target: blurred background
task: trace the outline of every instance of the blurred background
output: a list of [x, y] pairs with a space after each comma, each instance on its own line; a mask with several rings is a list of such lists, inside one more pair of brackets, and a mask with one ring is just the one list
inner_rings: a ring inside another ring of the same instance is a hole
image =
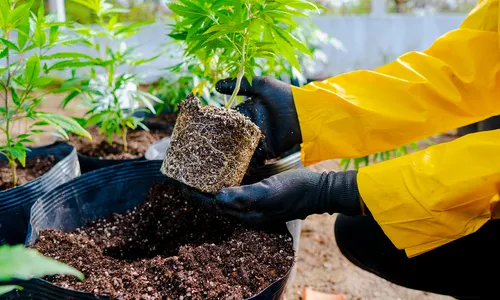
[[[458, 27], [468, 13], [478, 1], [470, 0], [331, 0], [317, 0], [317, 2], [327, 8], [318, 16], [312, 16], [312, 20], [325, 35], [311, 37], [321, 40], [330, 37], [335, 42], [322, 44], [316, 54], [317, 64], [312, 68], [305, 68], [304, 75], [310, 79], [322, 79], [337, 74], [357, 69], [372, 69], [389, 62], [405, 52], [416, 50], [423, 50], [431, 45], [434, 40], [441, 35]], [[141, 50], [147, 56], [169, 41], [158, 36], [166, 37], [168, 28], [164, 25], [171, 14], [163, 0], [114, 0], [115, 4], [130, 9], [130, 13], [123, 15], [121, 21], [158, 21], [144, 29], [142, 33], [136, 37], [142, 46]], [[56, 13], [61, 20], [74, 21], [84, 24], [91, 24], [95, 18], [88, 9], [76, 3], [62, 0], [46, 0], [47, 13]], [[172, 60], [168, 54], [163, 57], [142, 68], [148, 72], [148, 81], [155, 81], [161, 74], [160, 68], [172, 65]]]

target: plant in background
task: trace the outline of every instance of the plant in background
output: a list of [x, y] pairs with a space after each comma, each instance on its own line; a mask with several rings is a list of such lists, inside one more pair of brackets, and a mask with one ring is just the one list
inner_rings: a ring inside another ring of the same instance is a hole
[[59, 274], [72, 275], [82, 280], [84, 279], [83, 274], [77, 270], [69, 266], [42, 255], [33, 249], [28, 249], [21, 245], [12, 246], [4, 245], [0, 247], [0, 296], [13, 290], [18, 289], [22, 290], [22, 287], [15, 285], [1, 285], [2, 283], [9, 284], [8, 281], [13, 280], [28, 280], [33, 278]]
[[[151, 22], [136, 22], [125, 24], [117, 22], [120, 14], [127, 13], [127, 9], [113, 7], [110, 3], [104, 0], [71, 0], [89, 9], [95, 14], [98, 27], [79, 26], [74, 30], [89, 41], [88, 45], [94, 56], [88, 56], [81, 66], [91, 66], [88, 74], [76, 76], [62, 87], [60, 91], [72, 91], [63, 101], [63, 108], [73, 99], [78, 96], [83, 96], [87, 109], [85, 126], [95, 125], [99, 127], [99, 132], [105, 136], [111, 145], [114, 134], [121, 137], [124, 151], [128, 152], [127, 134], [129, 130], [134, 130], [139, 126], [147, 130], [142, 122], [142, 118], [136, 117], [133, 113], [141, 109], [140, 104], [145, 105], [150, 111], [154, 112], [153, 102], [161, 102], [156, 97], [146, 92], [140, 91], [138, 87], [140, 79], [135, 70], [136, 67], [153, 60], [158, 57], [144, 58], [138, 53], [138, 47], [127, 46], [126, 39], [137, 34], [140, 29]], [[106, 41], [104, 46], [102, 40]]]
[[[417, 151], [419, 150], [419, 146], [417, 142], [413, 142], [408, 145], [406, 145], [387, 151], [376, 153], [371, 156], [371, 163], [374, 163], [388, 160], [392, 158], [404, 156], [404, 155], [408, 154], [410, 149]], [[359, 158], [349, 159], [341, 159], [339, 165], [339, 166], [344, 168], [346, 171], [350, 166], [352, 161], [354, 169], [359, 169], [362, 165], [367, 166], [370, 164], [370, 155]], [[424, 139], [422, 142], [428, 145], [432, 145], [435, 143], [429, 139]]]
[[[16, 171], [18, 162], [24, 167], [26, 162], [27, 144], [32, 143], [32, 137], [44, 131], [43, 126], [49, 125], [61, 135], [67, 138], [67, 131], [90, 138], [90, 136], [74, 119], [46, 112], [39, 111], [39, 107], [48, 92], [43, 92], [44, 88], [51, 83], [50, 77], [41, 76], [42, 66], [42, 61], [64, 56], [78, 57], [78, 53], [58, 53], [49, 55], [48, 52], [57, 45], [68, 45], [77, 42], [77, 40], [65, 37], [60, 32], [60, 27], [65, 24], [49, 22], [44, 14], [43, 0], [37, 15], [29, 13], [34, 0], [26, 2], [11, 0], [1, 0], [0, 5], [0, 59], [4, 62], [0, 70], [0, 94], [4, 104], [0, 108], [0, 130], [3, 136], [0, 142], [0, 154], [5, 156], [12, 170], [12, 185], [17, 186], [17, 176]], [[55, 69], [65, 69], [62, 65], [49, 67], [44, 63], [43, 68], [46, 74]], [[21, 123], [25, 128], [20, 132], [14, 131]]]
[[186, 57], [200, 64], [204, 72], [204, 77], [213, 79], [212, 85], [218, 80], [224, 77], [232, 77], [237, 79], [236, 87], [229, 100], [224, 99], [224, 107], [229, 108], [235, 104], [243, 76], [247, 78], [251, 84], [252, 78], [267, 61], [275, 60], [282, 57], [290, 63], [291, 67], [300, 71], [300, 64], [297, 53], [312, 56], [310, 50], [291, 32], [301, 25], [296, 21], [296, 17], [309, 17], [303, 11], [313, 11], [320, 12], [319, 6], [307, 0], [223, 0], [208, 2], [201, 0], [179, 0], [167, 5], [175, 14], [176, 21], [169, 36], [185, 44], [185, 53]]

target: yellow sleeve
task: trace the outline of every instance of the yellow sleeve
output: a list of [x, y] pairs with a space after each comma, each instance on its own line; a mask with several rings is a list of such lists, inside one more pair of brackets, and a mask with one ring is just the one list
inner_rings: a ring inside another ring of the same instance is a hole
[[483, 0], [471, 13], [457, 30], [452, 31], [437, 39], [430, 48], [422, 52], [410, 52], [400, 57], [395, 61], [374, 71], [356, 71], [339, 75], [324, 81], [311, 83], [301, 88], [293, 87], [293, 93], [303, 138], [302, 157], [305, 166], [327, 159], [361, 157], [369, 154], [387, 150], [446, 131], [450, 130], [500, 114], [500, 71], [499, 0]]
[[357, 179], [361, 197], [380, 226], [398, 249], [404, 249], [409, 257], [415, 256], [474, 232], [492, 218], [498, 218], [500, 211], [497, 207], [499, 201], [500, 185], [500, 129], [468, 135], [454, 141], [437, 145], [424, 150], [395, 159], [359, 169]]

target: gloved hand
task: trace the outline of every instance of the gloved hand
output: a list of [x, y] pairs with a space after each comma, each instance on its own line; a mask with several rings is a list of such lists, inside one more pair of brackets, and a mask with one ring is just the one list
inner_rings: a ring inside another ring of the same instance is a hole
[[[287, 151], [291, 149], [302, 142], [302, 137], [297, 114], [290, 85], [273, 78], [267, 77], [254, 77], [251, 86], [246, 79], [243, 79], [238, 95], [249, 97], [244, 102], [238, 105], [235, 109], [253, 121], [261, 130], [264, 135], [264, 138], [259, 145], [254, 155], [252, 164], [262, 165], [266, 159], [278, 158]], [[236, 83], [236, 79], [226, 79], [219, 81], [216, 85], [216, 90], [223, 94], [230, 95], [233, 93]]]
[[311, 214], [334, 213], [340, 213], [348, 215], [358, 215], [362, 213], [360, 198], [356, 179], [357, 171], [316, 173], [305, 169], [283, 172], [255, 184], [224, 189], [214, 196], [193, 191], [192, 195], [204, 204], [222, 214], [232, 216], [253, 227], [262, 228], [297, 219], [304, 219]]

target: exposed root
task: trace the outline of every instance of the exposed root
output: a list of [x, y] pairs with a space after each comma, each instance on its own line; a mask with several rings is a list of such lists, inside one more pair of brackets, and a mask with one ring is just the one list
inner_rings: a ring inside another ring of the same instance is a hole
[[204, 192], [215, 193], [225, 187], [239, 185], [248, 167], [249, 162], [262, 136], [258, 127], [245, 117], [236, 111], [223, 108], [209, 107], [201, 107], [199, 100], [191, 94], [180, 106], [180, 111], [172, 137], [171, 143], [161, 171], [168, 176], [183, 182]]

